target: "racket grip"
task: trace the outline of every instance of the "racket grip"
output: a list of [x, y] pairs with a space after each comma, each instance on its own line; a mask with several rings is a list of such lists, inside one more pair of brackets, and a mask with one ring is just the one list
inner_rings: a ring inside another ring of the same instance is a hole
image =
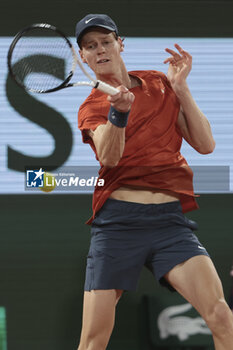
[[110, 85], [99, 80], [97, 80], [97, 82], [95, 86], [96, 89], [98, 89], [103, 92], [109, 95], [113, 95], [112, 96], [120, 92], [118, 91], [120, 90], [118, 90]]

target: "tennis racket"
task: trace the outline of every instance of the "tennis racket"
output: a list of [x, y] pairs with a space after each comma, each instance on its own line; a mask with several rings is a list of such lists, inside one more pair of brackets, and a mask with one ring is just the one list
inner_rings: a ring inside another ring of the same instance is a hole
[[[9, 48], [8, 55], [8, 65], [10, 74], [17, 84], [29, 92], [38, 93], [47, 93], [59, 90], [67, 87], [78, 86], [89, 86], [98, 89], [103, 92], [110, 95], [114, 95], [119, 92], [117, 89], [99, 80], [94, 79], [85, 69], [78, 57], [73, 46], [68, 38], [60, 30], [53, 26], [45, 23], [31, 25], [21, 30], [15, 37]], [[79, 81], [72, 83], [70, 81], [73, 76], [77, 66], [78, 65], [89, 81]]]

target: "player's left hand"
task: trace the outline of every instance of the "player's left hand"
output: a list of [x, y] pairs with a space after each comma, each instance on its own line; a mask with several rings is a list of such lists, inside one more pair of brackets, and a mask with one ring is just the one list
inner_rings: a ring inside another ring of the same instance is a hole
[[171, 54], [171, 57], [167, 58], [164, 62], [165, 64], [169, 62], [169, 66], [167, 76], [174, 90], [178, 89], [176, 88], [181, 88], [182, 86], [186, 81], [186, 79], [191, 70], [192, 66], [192, 57], [188, 52], [183, 50], [178, 44], [174, 44], [175, 48], [177, 49], [179, 53], [173, 50], [166, 48], [165, 51]]

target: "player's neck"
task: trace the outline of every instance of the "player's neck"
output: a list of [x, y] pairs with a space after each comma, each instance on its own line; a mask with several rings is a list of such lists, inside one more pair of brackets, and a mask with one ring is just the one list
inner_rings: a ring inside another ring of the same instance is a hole
[[131, 79], [126, 69], [124, 62], [122, 60], [122, 62], [116, 71], [111, 74], [101, 74], [96, 76], [97, 78], [98, 79], [107, 83], [114, 87], [119, 87], [117, 86], [123, 85], [129, 89], [132, 87], [131, 80]]

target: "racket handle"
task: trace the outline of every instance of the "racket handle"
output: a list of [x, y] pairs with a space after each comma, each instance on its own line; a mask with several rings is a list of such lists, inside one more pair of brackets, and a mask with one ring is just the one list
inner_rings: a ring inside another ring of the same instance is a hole
[[112, 96], [120, 92], [118, 91], [120, 90], [118, 90], [110, 85], [99, 80], [97, 80], [97, 82], [95, 86], [96, 89], [98, 89], [103, 92], [109, 95], [113, 95]]

